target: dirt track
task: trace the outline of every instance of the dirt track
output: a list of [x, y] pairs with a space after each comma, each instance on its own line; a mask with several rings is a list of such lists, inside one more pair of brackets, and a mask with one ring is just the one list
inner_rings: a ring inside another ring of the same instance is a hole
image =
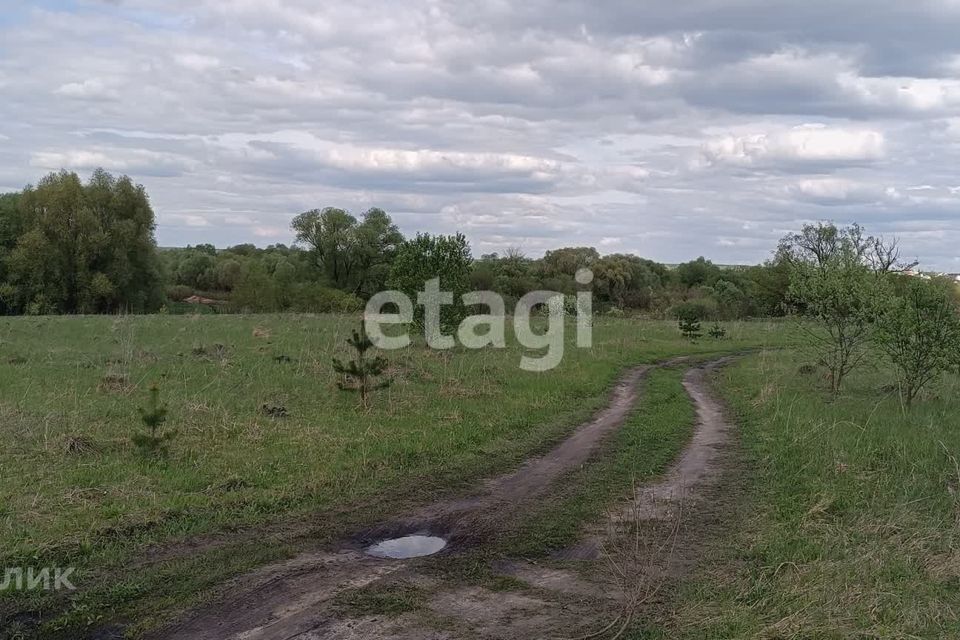
[[[499, 571], [527, 583], [529, 590], [503, 592], [441, 580], [426, 570], [432, 558], [402, 561], [371, 558], [361, 551], [365, 543], [386, 534], [429, 533], [450, 539], [450, 554], [460, 547], [481, 543], [490, 530], [546, 491], [563, 473], [584, 463], [610, 433], [620, 427], [635, 405], [642, 380], [651, 367], [631, 369], [617, 385], [607, 406], [546, 455], [529, 461], [514, 472], [485, 482], [474, 496], [431, 505], [403, 519], [362, 533], [333, 551], [303, 554], [289, 561], [262, 569], [226, 585], [220, 600], [190, 615], [185, 620], [150, 637], [178, 640], [277, 640], [406, 638], [412, 640], [465, 638], [572, 637], [581, 629], [597, 629], [632, 597], [620, 592], [597, 571], [592, 577], [581, 577], [584, 562], [574, 562], [572, 567], [548, 568], [520, 562], [503, 564]], [[650, 545], [640, 554], [664, 556], [640, 571], [647, 591], [654, 573], [658, 584], [667, 576], [677, 577], [693, 562], [695, 541], [687, 532], [697, 530], [696, 509], [721, 482], [726, 458], [724, 444], [730, 432], [719, 405], [706, 390], [706, 372], [727, 362], [727, 358], [689, 371], [683, 382], [696, 406], [698, 419], [693, 439], [662, 480], [637, 490], [636, 500], [611, 516], [607, 533], [594, 531], [565, 559], [581, 561], [612, 552], [616, 530], [633, 517], [651, 523]], [[411, 612], [392, 618], [381, 616], [350, 617], [332, 607], [332, 600], [344, 590], [378, 584], [399, 584], [418, 586], [432, 594], [423, 613]], [[660, 553], [669, 545], [670, 553]]]

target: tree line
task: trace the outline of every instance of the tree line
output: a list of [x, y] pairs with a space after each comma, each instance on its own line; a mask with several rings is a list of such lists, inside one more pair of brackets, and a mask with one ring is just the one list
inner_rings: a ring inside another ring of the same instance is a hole
[[[593, 247], [564, 247], [533, 259], [516, 250], [473, 257], [465, 237], [421, 234], [406, 239], [385, 211], [374, 207], [358, 216], [331, 206], [302, 213], [291, 221], [297, 243], [259, 248], [247, 243], [223, 249], [207, 244], [177, 248], [158, 248], [155, 238], [155, 217], [146, 191], [126, 176], [116, 177], [98, 169], [85, 183], [73, 172], [55, 172], [17, 193], [0, 194], [0, 314], [141, 313], [209, 309], [237, 312], [330, 312], [359, 310], [370, 295], [387, 288], [410, 289], [414, 282], [440, 276], [445, 291], [492, 290], [513, 301], [533, 289], [575, 294], [575, 271], [586, 266], [593, 270], [597, 310], [614, 314], [633, 312], [664, 315], [695, 314], [708, 320], [780, 315], [786, 312], [787, 266], [780, 258], [755, 267], [721, 267], [702, 257], [674, 267], [629, 254], [602, 255]], [[196, 296], [209, 305], [197, 307], [183, 302]]]
[[444, 236], [421, 234], [405, 239], [386, 212], [372, 208], [357, 218], [343, 209], [327, 208], [303, 213], [292, 220], [298, 246], [273, 245], [262, 250], [247, 244], [220, 250], [208, 245], [160, 251], [171, 299], [180, 300], [195, 294], [228, 301], [231, 309], [257, 311], [334, 311], [355, 309], [376, 292], [393, 288], [413, 294], [431, 277], [440, 277], [443, 289], [457, 294], [470, 290], [491, 290], [503, 295], [509, 305], [532, 290], [551, 290], [574, 296], [577, 286], [574, 277], [579, 268], [590, 268], [594, 274], [594, 293], [598, 311], [612, 313], [640, 312], [665, 315], [692, 312], [706, 319], [731, 319], [782, 315], [786, 312], [787, 264], [777, 260], [754, 267], [721, 267], [702, 257], [673, 267], [628, 254], [602, 255], [593, 247], [567, 247], [546, 252], [542, 258], [531, 258], [516, 250], [473, 257], [463, 235]]
[[[609, 314], [638, 313], [663, 317], [695, 317], [706, 320], [780, 316], [797, 311], [797, 266], [811, 256], [826, 260], [829, 250], [836, 252], [848, 240], [821, 238], [802, 252], [801, 234], [783, 243], [766, 264], [724, 268], [702, 257], [679, 265], [666, 265], [630, 254], [601, 254], [593, 247], [563, 247], [533, 259], [516, 250], [473, 257], [465, 237], [422, 234], [407, 239], [384, 210], [373, 208], [359, 215], [333, 207], [310, 210], [293, 218], [294, 246], [279, 244], [260, 249], [249, 243], [221, 249], [208, 244], [178, 248], [158, 248], [155, 239], [155, 218], [146, 191], [125, 176], [115, 177], [99, 169], [85, 183], [74, 173], [56, 172], [20, 192], [0, 195], [0, 313], [13, 314], [147, 312], [207, 309], [259, 312], [331, 312], [360, 310], [369, 296], [390, 287], [414, 294], [428, 278], [439, 276], [443, 289], [459, 293], [469, 290], [496, 290], [509, 304], [531, 290], [548, 290], [575, 295], [577, 269], [591, 268], [596, 311]], [[877, 247], [861, 236], [858, 260], [877, 259]], [[195, 295], [211, 303], [205, 307], [183, 303]]]

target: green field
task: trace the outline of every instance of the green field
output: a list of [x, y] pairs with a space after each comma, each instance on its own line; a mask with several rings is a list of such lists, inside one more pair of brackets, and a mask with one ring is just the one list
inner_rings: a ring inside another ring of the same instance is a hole
[[[795, 337], [789, 323], [730, 323], [726, 340], [683, 341], [673, 323], [607, 318], [596, 320], [592, 349], [574, 349], [572, 328], [562, 366], [541, 375], [519, 369], [520, 348], [436, 351], [421, 345], [387, 354], [394, 386], [377, 393], [368, 409], [337, 388], [330, 359], [347, 355], [344, 341], [356, 318], [306, 315], [218, 316], [21, 317], [0, 323], [0, 566], [76, 566], [76, 593], [0, 592], [0, 627], [11, 637], [81, 637], [84, 630], [122, 619], [133, 635], [202, 600], [224, 579], [324, 540], [333, 540], [444, 495], [463, 493], [476, 480], [511, 468], [555, 442], [605, 402], [612, 384], [625, 367], [685, 354], [714, 354], [761, 348], [718, 376], [717, 384], [738, 423], [744, 470], [721, 534], [670, 604], [656, 610], [632, 637], [742, 638], [953, 637], [959, 634], [960, 564], [955, 546], [960, 506], [960, 413], [955, 376], [939, 384], [910, 414], [903, 414], [887, 372], [874, 366], [858, 372], [840, 398], [828, 397], [820, 373], [801, 375], [803, 357], [789, 348]], [[596, 460], [578, 470], [499, 541], [496, 553], [541, 557], [575, 539], [578, 531], [640, 483], [663, 471], [688, 438], [693, 414], [677, 370], [654, 373], [636, 413]], [[130, 441], [151, 383], [158, 383], [177, 436], [166, 459], [142, 459]], [[286, 417], [269, 416], [262, 406], [286, 408]], [[461, 571], [463, 580], [477, 579], [476, 565]]]
[[[335, 355], [347, 356], [344, 339], [357, 320], [347, 316], [293, 316], [152, 316], [21, 318], [0, 320], [0, 418], [0, 538], [4, 539], [0, 566], [76, 566], [79, 582], [98, 585], [106, 574], [113, 580], [149, 548], [187, 538], [269, 523], [309, 529], [312, 536], [334, 536], [400, 509], [406, 501], [429, 498], [511, 465], [556, 440], [603, 402], [610, 385], [624, 367], [684, 353], [722, 352], [781, 343], [785, 331], [775, 323], [731, 324], [728, 340], [691, 343], [681, 339], [673, 324], [613, 319], [597, 321], [592, 349], [568, 348], [561, 366], [543, 375], [519, 369], [521, 348], [437, 351], [418, 346], [388, 354], [395, 385], [377, 394], [370, 409], [358, 410], [356, 397], [337, 390], [330, 360]], [[180, 572], [161, 563], [132, 575], [126, 589], [81, 593], [81, 614], [70, 613], [69, 624], [107, 612], [123, 611], [150, 590], [154, 606], [170, 590], [171, 604], [229, 573], [265, 559], [241, 552], [198, 584], [193, 566], [181, 567], [190, 577], [186, 586], [164, 574], [164, 593], [157, 592], [151, 571]], [[137, 408], [145, 403], [149, 384], [158, 382], [177, 435], [169, 459], [156, 461], [138, 458], [129, 438], [140, 426]], [[263, 404], [285, 407], [287, 417], [270, 417], [262, 411]], [[60, 605], [42, 600], [30, 605], [40, 611]], [[257, 554], [284, 553], [280, 546]]]

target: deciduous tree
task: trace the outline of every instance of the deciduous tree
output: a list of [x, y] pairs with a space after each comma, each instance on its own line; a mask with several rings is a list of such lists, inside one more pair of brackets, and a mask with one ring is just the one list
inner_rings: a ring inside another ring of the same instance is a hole
[[910, 407], [921, 390], [943, 372], [950, 370], [956, 361], [960, 346], [960, 321], [947, 288], [953, 284], [916, 278], [900, 278], [891, 285], [900, 291], [885, 297], [886, 302], [877, 319], [876, 343], [897, 372], [904, 403]]

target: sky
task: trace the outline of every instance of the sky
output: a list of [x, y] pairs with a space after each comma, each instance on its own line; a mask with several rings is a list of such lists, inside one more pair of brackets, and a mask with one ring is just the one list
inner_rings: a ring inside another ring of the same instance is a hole
[[898, 237], [905, 256], [926, 268], [960, 273], [960, 0], [670, 0], [404, 0], [56, 0], [0, 3], [0, 190], [17, 190], [62, 167], [86, 176], [99, 166], [145, 185], [157, 216], [157, 238], [162, 246], [290, 243], [292, 216], [309, 209], [336, 206], [358, 214], [374, 206], [388, 211], [404, 232], [465, 233], [476, 255], [516, 248], [533, 258], [560, 246], [595, 246], [603, 253], [633, 253], [671, 264], [704, 255], [721, 264], [756, 263], [768, 258], [779, 238], [811, 221], [861, 222], [871, 234]]

